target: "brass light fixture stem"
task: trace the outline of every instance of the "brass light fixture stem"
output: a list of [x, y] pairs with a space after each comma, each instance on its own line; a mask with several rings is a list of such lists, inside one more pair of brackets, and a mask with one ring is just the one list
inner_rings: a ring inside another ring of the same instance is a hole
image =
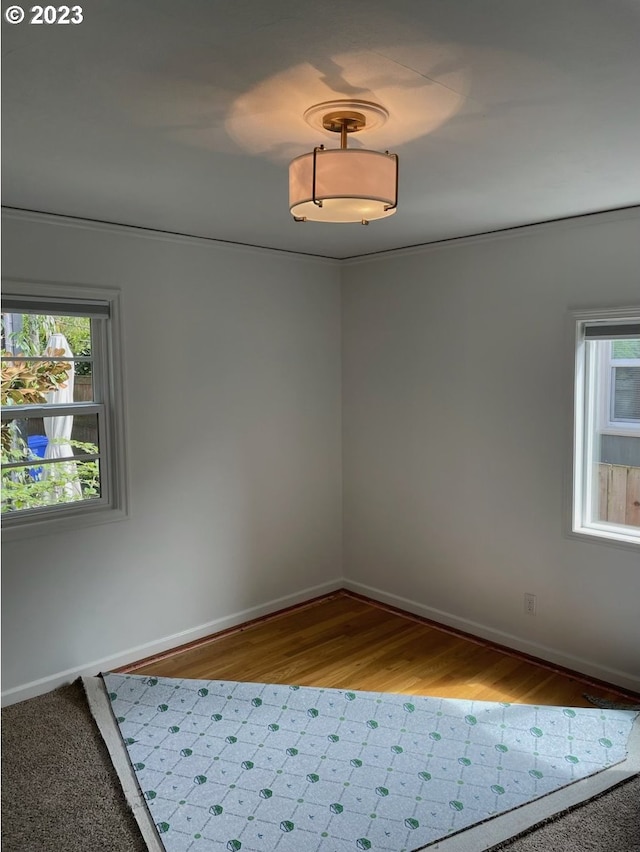
[[340, 149], [347, 149], [347, 140], [348, 134], [357, 132], [365, 128], [366, 124], [366, 116], [359, 112], [352, 110], [334, 110], [323, 115], [322, 124], [324, 129], [336, 133], [340, 133]]
[[341, 149], [347, 149], [348, 127], [348, 119], [342, 119], [340, 132], [341, 136], [340, 145]]

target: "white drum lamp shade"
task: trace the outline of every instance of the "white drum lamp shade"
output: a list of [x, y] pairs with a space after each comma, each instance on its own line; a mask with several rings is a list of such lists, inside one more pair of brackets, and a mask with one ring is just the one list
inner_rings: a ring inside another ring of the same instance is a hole
[[349, 148], [331, 149], [318, 148], [312, 152], [301, 155], [291, 162], [289, 168], [289, 194], [290, 212], [298, 220], [333, 222], [337, 223], [360, 222], [364, 223], [392, 215], [396, 210], [398, 163], [396, 155], [370, 150]]

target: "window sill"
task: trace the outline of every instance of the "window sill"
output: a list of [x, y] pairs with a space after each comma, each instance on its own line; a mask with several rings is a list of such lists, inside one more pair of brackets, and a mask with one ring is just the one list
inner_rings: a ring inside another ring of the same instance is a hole
[[569, 536], [584, 541], [590, 541], [595, 543], [606, 544], [622, 547], [629, 550], [637, 551], [640, 546], [640, 529], [638, 533], [630, 533], [627, 528], [621, 526], [617, 527], [612, 525], [602, 526], [594, 525], [574, 528], [569, 532]]
[[8, 514], [2, 518], [2, 538], [4, 542], [28, 539], [97, 525], [125, 520], [130, 516], [125, 509], [104, 507], [97, 507], [91, 510], [84, 509], [80, 512], [71, 510], [62, 514], [57, 513], [49, 517], [11, 518]]

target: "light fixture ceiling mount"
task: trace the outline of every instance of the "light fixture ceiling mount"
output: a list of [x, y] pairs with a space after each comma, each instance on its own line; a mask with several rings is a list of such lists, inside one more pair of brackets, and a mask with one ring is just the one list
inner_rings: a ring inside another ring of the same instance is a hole
[[369, 101], [357, 99], [337, 99], [323, 102], [313, 105], [304, 112], [303, 117], [309, 126], [317, 130], [330, 129], [324, 124], [326, 117], [338, 113], [346, 113], [351, 116], [356, 113], [361, 116], [368, 130], [377, 130], [385, 124], [389, 117], [388, 111], [379, 104]]
[[364, 128], [366, 124], [366, 116], [361, 113], [344, 110], [336, 110], [324, 115], [322, 123], [324, 128], [332, 132], [340, 132], [344, 127], [349, 132], [356, 132]]
[[289, 166], [289, 185], [290, 211], [296, 221], [357, 222], [368, 224], [370, 220], [392, 215], [397, 208], [398, 192], [398, 155], [359, 148], [348, 149], [347, 145], [348, 135], [381, 126], [387, 121], [388, 113], [382, 106], [368, 101], [350, 100], [337, 100], [314, 105], [304, 113], [305, 120], [315, 129], [340, 133], [341, 144], [339, 149], [327, 149], [322, 145], [294, 159]]

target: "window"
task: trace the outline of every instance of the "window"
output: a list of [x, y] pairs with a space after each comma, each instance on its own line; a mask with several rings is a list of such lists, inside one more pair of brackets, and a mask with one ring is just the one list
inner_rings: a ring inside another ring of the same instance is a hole
[[121, 362], [119, 356], [119, 301], [117, 291], [30, 285], [8, 282], [3, 285], [2, 314], [2, 493], [1, 510], [4, 535], [16, 536], [121, 518], [126, 515]]
[[640, 309], [596, 312], [580, 312], [573, 315], [575, 326], [575, 375], [572, 528], [574, 532], [626, 543], [640, 544]]

